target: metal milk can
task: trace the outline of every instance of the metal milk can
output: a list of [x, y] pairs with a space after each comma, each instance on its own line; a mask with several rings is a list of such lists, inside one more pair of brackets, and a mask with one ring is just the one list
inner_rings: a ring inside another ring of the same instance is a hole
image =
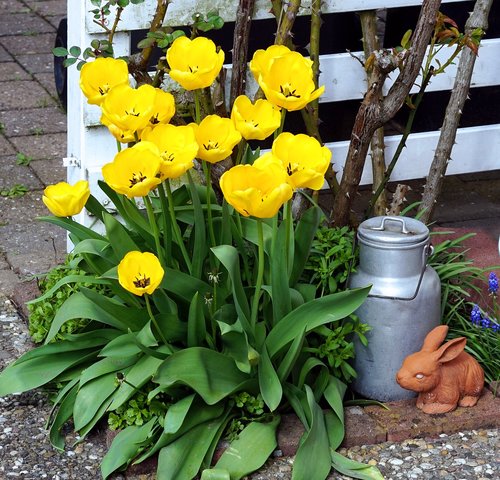
[[367, 333], [368, 344], [367, 348], [355, 339], [355, 357], [353, 366], [358, 375], [353, 384], [354, 390], [368, 398], [383, 401], [389, 401], [413, 398], [416, 394], [402, 388], [396, 383], [395, 376], [406, 356], [421, 349], [426, 334], [440, 323], [441, 309], [441, 291], [440, 280], [433, 268], [426, 264], [431, 248], [428, 228], [420, 221], [405, 217], [382, 216], [366, 220], [359, 227], [357, 236], [360, 247], [360, 259], [357, 271], [350, 276], [349, 284], [351, 288], [373, 285], [369, 295], [364, 304], [354, 313], [372, 329]]

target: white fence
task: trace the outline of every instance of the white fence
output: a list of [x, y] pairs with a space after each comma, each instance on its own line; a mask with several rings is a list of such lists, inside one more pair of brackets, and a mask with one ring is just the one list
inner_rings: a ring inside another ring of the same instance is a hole
[[[111, 160], [116, 151], [116, 143], [105, 127], [99, 126], [99, 107], [87, 104], [78, 87], [79, 72], [73, 67], [68, 70], [68, 157], [66, 161], [68, 168], [68, 181], [72, 183], [80, 179], [88, 179], [94, 195], [107, 202], [97, 185], [97, 180], [101, 178], [101, 166]], [[500, 124], [459, 129], [447, 174], [453, 174], [486, 171], [500, 168]], [[325, 94], [320, 98], [320, 102], [332, 102], [361, 99], [366, 89], [365, 73], [359, 62], [347, 53], [322, 55], [320, 84], [326, 86]], [[439, 135], [438, 131], [411, 134], [405, 149], [392, 175], [391, 180], [422, 178], [427, 175]], [[88, 12], [94, 8], [89, 0], [82, 1], [68, 0], [68, 45], [88, 46], [93, 38], [105, 38], [101, 28], [93, 22], [93, 15]], [[225, 21], [234, 21], [237, 7], [236, 0], [173, 0], [168, 8], [166, 24], [176, 26], [188, 24], [196, 11], [203, 12], [217, 8]], [[146, 0], [143, 4], [131, 5], [125, 9], [115, 40], [115, 51], [117, 55], [130, 54], [130, 31], [147, 28], [156, 6], [156, 0]], [[500, 86], [500, 38], [483, 40], [472, 78], [472, 87]], [[420, 5], [422, 0], [323, 0], [322, 13], [337, 13], [386, 8]], [[451, 65], [446, 72], [433, 79], [427, 91], [439, 91], [452, 89], [457, 65]], [[348, 146], [348, 141], [327, 143], [332, 152], [336, 170], [341, 173]], [[258, 20], [270, 17], [270, 0], [257, 0], [254, 28]], [[385, 139], [387, 158], [391, 158], [401, 136], [390, 136]], [[371, 183], [371, 168], [368, 161], [361, 180], [363, 184]], [[310, 1], [305, 0], [299, 14], [306, 15], [310, 12]], [[88, 225], [93, 221], [83, 212], [77, 220]], [[458, 3], [465, 0], [443, 0], [443, 3]], [[247, 88], [252, 89], [253, 82], [249, 80]], [[362, 52], [353, 52], [358, 56], [362, 56]], [[450, 55], [444, 48], [442, 54]]]

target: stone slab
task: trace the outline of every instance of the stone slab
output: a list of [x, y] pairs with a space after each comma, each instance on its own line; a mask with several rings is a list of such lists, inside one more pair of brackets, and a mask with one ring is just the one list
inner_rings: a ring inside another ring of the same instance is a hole
[[11, 81], [2, 83], [2, 94], [0, 97], [0, 111], [6, 110], [42, 107], [48, 106], [56, 104], [46, 91], [38, 82], [31, 80], [33, 81]]
[[66, 132], [67, 115], [57, 106], [49, 106], [44, 108], [39, 108], [27, 109], [16, 111], [0, 111], [0, 122], [4, 124], [4, 134], [10, 137], [29, 135], [38, 135], [50, 133], [62, 133]]
[[30, 190], [39, 190], [43, 188], [43, 185], [37, 177], [33, 170], [29, 166], [19, 165], [16, 164], [17, 158], [16, 156], [0, 156], [0, 190], [4, 189], [8, 189], [17, 184], [25, 185]]
[[26, 70], [32, 74], [39, 73], [49, 73], [53, 72], [53, 61], [54, 57], [52, 53], [41, 53], [37, 54], [20, 54], [16, 55], [16, 59]]
[[48, 248], [44, 248], [45, 255], [38, 254], [37, 255], [32, 252], [15, 255], [7, 254], [8, 261], [11, 265], [14, 272], [22, 279], [31, 279], [36, 276], [43, 275], [59, 264], [64, 261], [64, 257], [61, 253], [61, 250], [57, 251], [56, 243], [56, 239], [52, 242], [50, 238], [46, 240], [49, 245], [52, 243], [52, 251], [49, 256]]
[[29, 166], [33, 169], [37, 176], [45, 186], [57, 183], [62, 181], [66, 181], [66, 176], [67, 170], [62, 164], [62, 158], [57, 158], [53, 159], [50, 159], [33, 161]]
[[17, 0], [0, 0], [0, 11], [3, 13], [11, 13], [9, 14], [18, 13], [28, 13], [30, 9], [25, 5]]
[[0, 156], [10, 155], [16, 153], [15, 149], [3, 135], [0, 135]]
[[29, 317], [29, 312], [26, 303], [39, 297], [41, 294], [40, 290], [38, 286], [38, 281], [35, 279], [31, 279], [17, 284], [15, 285], [12, 293], [11, 298], [17, 310], [22, 317], [25, 322], [27, 322]]
[[59, 102], [55, 85], [54, 75], [53, 71], [45, 73], [35, 73], [33, 76], [45, 89], [53, 98], [58, 108], [62, 108]]
[[4, 295], [8, 297], [12, 295], [16, 286], [19, 282], [19, 278], [12, 270], [8, 269], [2, 269], [0, 272], [0, 294]]
[[30, 13], [15, 13], [17, 14], [5, 15], [0, 15], [0, 43], [2, 42], [1, 37], [12, 35], [29, 35], [35, 33], [41, 33], [52, 32], [55, 28], [49, 23], [37, 15]]
[[13, 58], [0, 44], [0, 62], [10, 62], [14, 59]]
[[31, 76], [16, 62], [3, 62], [0, 68], [0, 82], [12, 81], [25, 80], [31, 80]]
[[66, 149], [67, 141], [65, 133], [52, 133], [54, 134], [35, 135], [19, 137], [13, 137], [11, 140], [18, 150], [29, 156], [34, 160], [50, 158], [63, 158], [66, 154]]
[[62, 15], [66, 13], [67, 0], [47, 0], [42, 2], [30, 1], [29, 0], [28, 4], [33, 11], [45, 17]]
[[49, 53], [54, 46], [55, 39], [55, 35], [54, 31], [49, 33], [45, 33], [29, 35], [15, 35], [3, 37], [1, 41], [3, 46], [14, 56], [28, 54]]

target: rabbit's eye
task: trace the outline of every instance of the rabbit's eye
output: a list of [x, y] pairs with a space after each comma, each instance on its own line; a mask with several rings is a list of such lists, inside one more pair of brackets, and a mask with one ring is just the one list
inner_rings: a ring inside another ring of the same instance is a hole
[[420, 380], [420, 379], [424, 378], [424, 375], [421, 373], [419, 373], [415, 375], [416, 378]]

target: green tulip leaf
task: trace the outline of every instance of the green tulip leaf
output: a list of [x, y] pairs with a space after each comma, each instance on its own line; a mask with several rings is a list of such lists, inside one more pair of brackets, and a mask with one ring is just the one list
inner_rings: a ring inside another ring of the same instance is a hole
[[260, 391], [264, 401], [271, 411], [274, 411], [280, 404], [283, 394], [281, 383], [272, 363], [267, 350], [266, 345], [264, 345], [260, 353], [260, 361], [258, 367], [258, 376]]
[[127, 229], [113, 216], [107, 212], [103, 214], [103, 219], [106, 230], [106, 233], [113, 250], [117, 257], [120, 261], [128, 252], [135, 251], [140, 251], [140, 249], [132, 239], [129, 234]]
[[173, 434], [177, 432], [181, 427], [192, 405], [195, 398], [195, 394], [192, 394], [185, 397], [169, 407], [164, 419], [164, 434]]
[[207, 333], [206, 328], [206, 323], [203, 308], [203, 302], [198, 292], [196, 292], [190, 304], [188, 317], [187, 334], [187, 347], [201, 346], [205, 341]]
[[287, 250], [284, 246], [287, 239], [287, 222], [282, 222], [278, 230], [276, 237], [274, 241], [272, 253], [270, 257], [271, 271], [271, 284], [273, 315], [273, 324], [276, 324], [291, 311], [291, 299], [290, 295]]
[[65, 442], [64, 437], [61, 432], [63, 425], [69, 420], [73, 414], [74, 403], [77, 395], [78, 387], [75, 383], [61, 402], [54, 418], [50, 426], [49, 433], [49, 438], [52, 445], [57, 449], [62, 452], [64, 451]]
[[384, 480], [383, 476], [375, 466], [367, 465], [347, 458], [331, 449], [330, 454], [332, 463], [332, 467], [339, 472], [350, 477], [365, 480]]

